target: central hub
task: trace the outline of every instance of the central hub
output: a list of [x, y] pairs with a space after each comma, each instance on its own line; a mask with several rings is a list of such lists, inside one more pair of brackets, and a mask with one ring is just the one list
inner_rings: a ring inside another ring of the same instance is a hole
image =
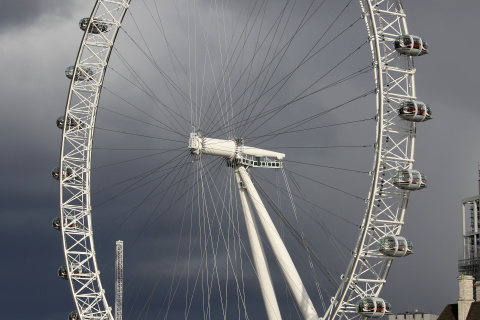
[[285, 156], [285, 154], [258, 148], [246, 146], [240, 143], [241, 139], [233, 140], [216, 139], [204, 137], [197, 133], [190, 133], [189, 148], [192, 154], [197, 155], [203, 154], [217, 156], [232, 160], [238, 163], [250, 166], [273, 167], [278, 168]]
[[189, 147], [192, 153], [196, 155], [205, 154], [223, 157], [229, 159], [234, 159], [236, 152], [236, 144], [234, 140], [213, 139], [200, 136], [198, 133], [191, 133], [189, 141]]

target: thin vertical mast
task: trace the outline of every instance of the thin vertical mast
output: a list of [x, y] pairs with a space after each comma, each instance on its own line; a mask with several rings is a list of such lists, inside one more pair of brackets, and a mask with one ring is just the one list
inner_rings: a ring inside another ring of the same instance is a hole
[[115, 320], [122, 320], [122, 312], [123, 290], [123, 241], [119, 240], [116, 243], [116, 252], [115, 275]]

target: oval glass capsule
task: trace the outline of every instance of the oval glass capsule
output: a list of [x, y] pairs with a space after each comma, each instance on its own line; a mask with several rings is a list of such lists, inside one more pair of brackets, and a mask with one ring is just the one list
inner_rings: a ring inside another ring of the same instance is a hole
[[397, 109], [397, 113], [399, 117], [405, 120], [413, 122], [421, 122], [426, 121], [432, 119], [432, 112], [429, 106], [420, 101], [410, 100], [403, 100], [399, 105]]
[[367, 297], [358, 301], [356, 305], [356, 312], [361, 315], [368, 318], [380, 318], [391, 313], [391, 307], [390, 303], [386, 302], [384, 299], [376, 297]]
[[423, 39], [419, 37], [414, 35], [405, 34], [399, 36], [395, 38], [394, 42], [394, 46], [395, 50], [401, 54], [412, 56], [420, 56], [428, 53], [428, 45]]
[[61, 221], [60, 217], [55, 217], [57, 218], [53, 219], [52, 224], [53, 228], [59, 231], [61, 230]]
[[71, 312], [70, 313], [68, 317], [68, 320], [79, 320], [78, 314], [77, 310], [75, 310]]
[[87, 27], [89, 33], [95, 34], [99, 34], [108, 31], [108, 25], [105, 23], [101, 21], [95, 21], [90, 24], [90, 28], [88, 28], [88, 27], [90, 19], [89, 17], [85, 18], [82, 18], [79, 22], [79, 26], [82, 31], [87, 31]]
[[74, 79], [74, 81], [87, 81], [92, 80], [93, 75], [93, 71], [89, 68], [82, 68], [78, 67], [76, 72], [74, 72], [74, 66], [70, 66], [65, 69], [65, 74], [68, 79]]
[[380, 252], [385, 255], [395, 257], [402, 257], [413, 253], [413, 243], [400, 236], [387, 236], [380, 239], [377, 244], [377, 247]]
[[392, 178], [392, 182], [397, 188], [405, 190], [418, 190], [427, 187], [427, 179], [425, 175], [416, 170], [410, 169], [403, 169], [405, 170], [400, 170], [396, 172]]
[[63, 266], [60, 266], [57, 272], [58, 276], [63, 279], [67, 280], [68, 278], [68, 274], [67, 269], [65, 265], [61, 265]]
[[[71, 117], [67, 117], [67, 130], [74, 129], [81, 129], [82, 127], [82, 122]], [[57, 118], [56, 123], [57, 127], [63, 130], [65, 123], [65, 117], [63, 116], [61, 116]]]
[[[76, 175], [74, 171], [70, 168], [66, 168], [65, 170], [62, 170], [62, 176], [64, 181], [67, 182], [74, 180], [78, 180], [81, 178], [77, 175]], [[55, 180], [59, 180], [60, 176], [60, 168], [58, 167], [54, 167], [51, 172], [52, 176]]]

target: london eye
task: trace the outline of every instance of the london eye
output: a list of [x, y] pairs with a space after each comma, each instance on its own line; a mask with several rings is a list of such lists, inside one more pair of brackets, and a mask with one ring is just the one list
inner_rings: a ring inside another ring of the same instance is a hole
[[60, 185], [60, 215], [52, 224], [62, 235], [64, 262], [57, 273], [69, 283], [75, 304], [73, 316], [82, 319], [114, 319], [111, 311], [113, 272], [113, 242], [119, 238], [125, 242], [125, 263], [131, 277], [125, 277], [124, 318], [245, 319], [351, 319], [384, 317], [395, 307], [394, 297], [381, 297], [393, 261], [407, 258], [414, 253], [413, 239], [406, 239], [402, 234], [410, 194], [428, 186], [423, 165], [414, 163], [417, 128], [432, 118], [432, 110], [416, 94], [414, 61], [429, 52], [426, 41], [408, 31], [405, 12], [400, 0], [320, 1], [213, 1], [97, 0], [90, 16], [80, 17], [78, 37], [83, 34], [76, 60], [64, 71], [70, 82], [65, 112], [56, 121], [62, 132], [60, 163], [51, 173]]

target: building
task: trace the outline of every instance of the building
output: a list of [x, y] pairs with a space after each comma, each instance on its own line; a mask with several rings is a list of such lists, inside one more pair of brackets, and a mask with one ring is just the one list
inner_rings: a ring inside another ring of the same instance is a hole
[[[479, 196], [477, 195], [462, 200], [462, 231], [463, 251], [458, 263], [458, 268], [459, 274], [458, 278], [459, 284], [459, 294], [458, 303], [447, 305], [437, 320], [480, 320], [480, 231], [479, 233], [480, 223]], [[479, 165], [479, 190], [480, 192], [480, 163]]]
[[[479, 196], [477, 195], [468, 198], [462, 199], [462, 243], [463, 241], [462, 255], [458, 262], [458, 268], [459, 274], [458, 278], [459, 288], [459, 297], [457, 303], [447, 305], [439, 316], [437, 320], [480, 320], [480, 223], [480, 217]], [[400, 318], [389, 318], [389, 320], [411, 319], [416, 320], [418, 318]], [[480, 163], [479, 166], [479, 178], [478, 183], [480, 192]]]
[[[438, 320], [480, 320], [480, 301], [475, 301], [473, 297], [474, 297], [474, 277], [469, 275], [463, 275], [463, 274], [458, 277], [459, 283], [459, 298], [457, 304], [453, 304], [447, 305], [438, 318]], [[480, 281], [476, 281], [475, 286], [476, 296], [480, 298]]]
[[412, 313], [410, 312], [402, 313], [395, 315], [389, 315], [387, 319], [388, 320], [437, 320], [439, 316], [437, 315], [429, 314], [421, 312], [416, 311]]
[[480, 225], [479, 206], [479, 195], [471, 197], [462, 200], [462, 211], [463, 245], [463, 251], [462, 256], [459, 260], [458, 267], [459, 274], [469, 275], [474, 277], [474, 281], [480, 281], [480, 234], [479, 229]]

